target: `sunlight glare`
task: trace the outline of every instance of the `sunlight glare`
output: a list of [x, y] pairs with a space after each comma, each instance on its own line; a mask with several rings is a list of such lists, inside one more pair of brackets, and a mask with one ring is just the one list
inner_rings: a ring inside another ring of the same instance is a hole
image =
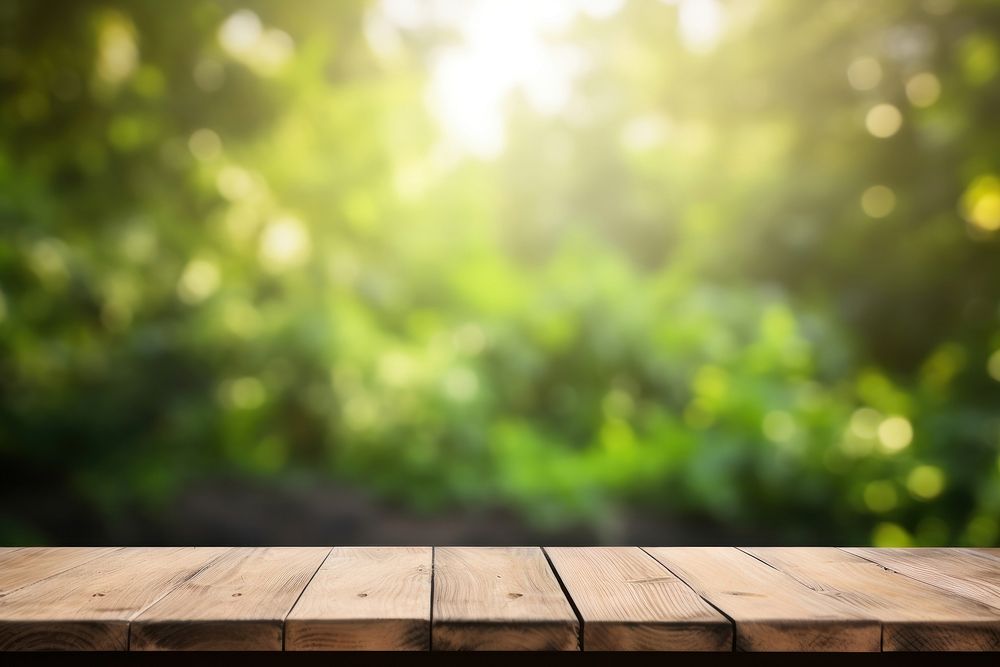
[[874, 136], [878, 138], [888, 138], [896, 134], [902, 125], [903, 119], [899, 109], [891, 104], [883, 103], [874, 106], [870, 109], [865, 118], [865, 124], [869, 132]]
[[620, 1], [577, 0], [564, 3], [511, 3], [498, 0], [476, 0], [469, 2], [416, 2], [412, 0], [383, 0], [376, 10], [390, 24], [402, 29], [421, 27], [444, 28], [457, 34], [456, 44], [438, 51], [432, 62], [426, 101], [441, 125], [447, 140], [469, 153], [484, 158], [494, 157], [502, 151], [505, 140], [504, 106], [511, 93], [519, 90], [535, 110], [546, 115], [557, 115], [568, 104], [575, 78], [582, 69], [582, 55], [577, 49], [555, 43], [549, 39], [567, 29], [573, 20], [582, 13], [595, 20], [608, 18], [620, 8]]
[[263, 232], [260, 241], [259, 256], [266, 269], [277, 271], [301, 264], [308, 256], [310, 252], [310, 239], [307, 229], [299, 219], [290, 215], [283, 215], [269, 223]]
[[695, 53], [705, 53], [711, 51], [721, 38], [724, 18], [723, 9], [718, 0], [680, 0], [678, 10], [679, 27], [681, 39], [689, 50]]

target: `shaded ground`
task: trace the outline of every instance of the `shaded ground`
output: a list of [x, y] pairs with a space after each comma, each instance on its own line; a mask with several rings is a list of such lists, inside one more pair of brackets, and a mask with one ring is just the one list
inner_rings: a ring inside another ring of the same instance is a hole
[[337, 484], [314, 482], [280, 486], [259, 484], [245, 480], [207, 480], [188, 488], [157, 512], [137, 511], [102, 518], [82, 507], [63, 502], [48, 502], [43, 498], [23, 498], [5, 508], [8, 514], [14, 512], [41, 529], [43, 537], [31, 540], [63, 545], [123, 544], [128, 545], [500, 545], [533, 544], [568, 545], [599, 544], [698, 545], [723, 544], [769, 544], [775, 538], [749, 532], [737, 534], [705, 521], [685, 521], [631, 514], [599, 530], [584, 525], [562, 526], [552, 531], [534, 528], [507, 511], [472, 509], [427, 515], [374, 499], [361, 490]]

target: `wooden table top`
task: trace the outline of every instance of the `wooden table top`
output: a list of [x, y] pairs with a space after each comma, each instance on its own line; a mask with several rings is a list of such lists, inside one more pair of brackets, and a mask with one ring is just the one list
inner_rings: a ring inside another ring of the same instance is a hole
[[0, 548], [0, 650], [367, 650], [582, 650], [805, 651], [1000, 650], [1000, 549], [954, 549], [631, 547], [383, 547]]

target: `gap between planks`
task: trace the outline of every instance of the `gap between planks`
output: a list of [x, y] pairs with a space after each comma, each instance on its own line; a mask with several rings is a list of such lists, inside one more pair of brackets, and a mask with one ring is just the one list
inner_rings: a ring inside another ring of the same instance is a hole
[[735, 628], [735, 650], [740, 651], [880, 651], [881, 629], [877, 620], [869, 614], [862, 613], [838, 600], [821, 594], [736, 548], [689, 547], [646, 548], [653, 556], [733, 621]]
[[281, 651], [283, 652], [287, 650], [286, 646], [288, 631], [287, 623], [288, 617], [295, 609], [301, 600], [303, 595], [332, 554], [334, 549], [331, 547], [326, 556], [322, 559], [314, 572], [306, 583], [285, 615], [282, 626], [281, 641]]
[[177, 587], [133, 619], [131, 650], [282, 650], [286, 617], [312, 577], [329, 554], [330, 548], [305, 547], [299, 548], [265, 547], [230, 549], [206, 569]]
[[118, 549], [20, 589], [0, 599], [0, 647], [10, 650], [61, 649], [88, 650], [128, 650], [131, 619], [155, 603], [177, 586], [194, 576], [224, 550], [213, 548], [139, 548]]
[[1000, 559], [991, 552], [984, 553], [979, 550], [940, 548], [914, 548], [884, 549], [853, 547], [842, 547], [840, 550], [871, 562], [884, 569], [936, 587], [954, 595], [972, 599], [1000, 610]]
[[541, 547], [541, 550], [553, 575], [559, 584], [563, 594], [577, 618], [578, 628], [577, 649], [580, 651], [585, 651], [585, 621], [578, 607], [576, 602], [570, 594], [564, 581], [553, 561], [549, 552], [550, 547]]
[[572, 608], [552, 568], [540, 547], [442, 547], [437, 549], [435, 559], [434, 623], [432, 628], [433, 650], [579, 650], [580, 620]]
[[659, 565], [676, 577], [696, 595], [697, 595], [710, 607], [714, 609], [729, 622], [731, 629], [731, 635], [727, 652], [736, 652], [736, 623], [734, 619], [721, 608], [715, 604], [711, 600], [704, 596], [686, 581], [682, 577], [656, 558], [653, 554], [649, 552], [650, 547], [638, 547], [643, 553]]
[[810, 589], [843, 602], [862, 613], [874, 615], [881, 623], [882, 651], [982, 651], [1000, 648], [1000, 611], [970, 598], [951, 593], [922, 581], [905, 576], [843, 550], [831, 547], [801, 547], [783, 548], [766, 547], [740, 549], [763, 563], [789, 576]]
[[730, 651], [732, 647], [732, 623], [681, 580], [655, 559], [638, 547], [547, 547], [546, 553], [581, 621], [584, 650]]
[[432, 552], [430, 547], [337, 547], [332, 550], [285, 619], [285, 650], [427, 650], [430, 639], [431, 584]]

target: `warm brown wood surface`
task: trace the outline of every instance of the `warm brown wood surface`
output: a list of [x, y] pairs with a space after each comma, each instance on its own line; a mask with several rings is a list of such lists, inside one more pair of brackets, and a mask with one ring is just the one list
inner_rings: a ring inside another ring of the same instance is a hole
[[432, 646], [439, 650], [577, 650], [579, 646], [579, 626], [577, 618], [539, 547], [492, 548], [440, 547], [435, 552]]
[[546, 551], [584, 622], [583, 646], [585, 650], [647, 650], [730, 651], [733, 639], [731, 623], [690, 588], [638, 547], [613, 547], [593, 548], [549, 547]]
[[7, 595], [13, 591], [117, 550], [118, 548], [44, 548], [11, 549], [0, 555], [0, 596]]
[[427, 650], [430, 645], [430, 622], [432, 551], [430, 547], [347, 547], [333, 549], [285, 621], [285, 650]]
[[981, 554], [971, 550], [935, 548], [889, 549], [859, 548], [845, 548], [847, 552], [860, 556], [896, 572], [946, 590], [954, 594], [974, 599], [991, 606], [1000, 609], [1000, 561], [987, 554]]
[[218, 548], [184, 548], [171, 549], [125, 548], [40, 581], [0, 598], [0, 650], [124, 650], [128, 649], [129, 621], [227, 550]]
[[329, 552], [329, 548], [246, 548], [231, 550], [137, 617], [131, 627], [131, 650], [281, 650], [283, 646], [283, 628], [285, 618]]
[[878, 621], [842, 602], [814, 591], [736, 548], [680, 547], [676, 548], [648, 548], [647, 551], [732, 620], [736, 626], [735, 649], [752, 651], [880, 651], [880, 627]]
[[395, 649], [703, 650], [883, 651], [904, 650], [1000, 650], [1000, 549], [747, 548], [527, 547], [513, 548], [407, 547], [269, 548], [6, 548], [0, 548], [0, 650], [74, 649], [78, 650], [223, 649], [288, 650]]
[[1000, 648], [1000, 611], [971, 599], [951, 595], [941, 589], [887, 570], [872, 562], [836, 548], [806, 548], [766, 548], [744, 549], [749, 553], [790, 576], [811, 589], [847, 604], [878, 619], [882, 625], [882, 647], [883, 651], [946, 650], [970, 651]]

